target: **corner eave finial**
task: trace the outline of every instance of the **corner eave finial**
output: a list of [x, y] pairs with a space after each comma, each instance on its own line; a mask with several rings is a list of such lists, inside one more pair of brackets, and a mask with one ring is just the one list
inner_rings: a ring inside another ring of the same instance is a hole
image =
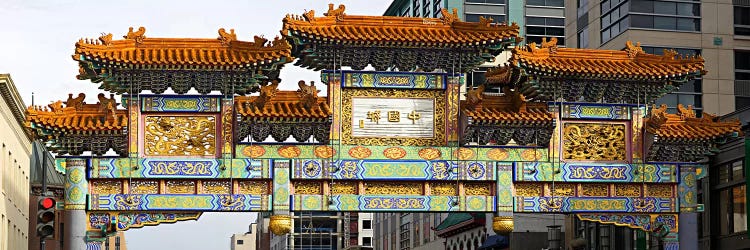
[[218, 31], [219, 35], [218, 39], [220, 40], [223, 45], [227, 45], [228, 46], [231, 42], [236, 41], [237, 41], [237, 37], [235, 33], [234, 29], [230, 29], [230, 31], [228, 34], [224, 28], [220, 28]]
[[641, 46], [640, 42], [637, 42], [634, 46], [632, 41], [627, 41], [625, 51], [629, 52], [628, 53], [628, 56], [632, 58], [636, 57], [638, 54], [645, 53]]
[[333, 3], [329, 3], [329, 8], [327, 12], [323, 14], [326, 16], [334, 16], [336, 17], [336, 21], [343, 21], [343, 19], [345, 15], [344, 10], [345, 12], [345, 5], [341, 4], [337, 7], [339, 8], [334, 9], [334, 5]]

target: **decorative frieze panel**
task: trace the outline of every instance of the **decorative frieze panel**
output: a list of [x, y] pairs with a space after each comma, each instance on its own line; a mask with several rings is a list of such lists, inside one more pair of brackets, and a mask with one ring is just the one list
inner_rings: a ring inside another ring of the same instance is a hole
[[111, 222], [114, 219], [118, 231], [124, 231], [133, 228], [138, 228], [146, 226], [153, 226], [165, 223], [174, 223], [180, 221], [196, 220], [203, 214], [199, 212], [166, 212], [162, 213], [158, 212], [145, 212], [141, 213], [137, 212], [88, 212], [87, 214], [88, 220], [87, 231], [100, 231], [103, 227], [107, 227]]
[[554, 127], [547, 124], [540, 124], [538, 125], [531, 124], [524, 126], [500, 125], [489, 126], [473, 125], [467, 126], [463, 133], [463, 139], [464, 145], [468, 143], [476, 143], [480, 145], [507, 145], [512, 141], [521, 146], [548, 146], [552, 137]]
[[136, 161], [134, 166], [132, 159], [126, 158], [96, 158], [92, 160], [92, 166], [89, 170], [89, 178], [189, 178], [193, 179], [214, 178], [245, 178], [249, 179], [262, 178], [270, 178], [270, 174], [269, 167], [264, 167], [263, 162], [268, 160], [236, 159], [222, 159], [200, 158], [187, 159], [163, 158], [144, 158]]
[[352, 160], [424, 160], [428, 161], [441, 160], [478, 161], [524, 162], [529, 161], [549, 161], [548, 148], [520, 147], [483, 147], [479, 148], [414, 146], [382, 146], [342, 145], [334, 147], [324, 145], [290, 145], [268, 144], [243, 144], [236, 147], [236, 157], [255, 159], [329, 159]]
[[516, 197], [516, 203], [515, 212], [561, 213], [609, 212], [646, 213], [673, 213], [678, 212], [677, 203], [675, 198], [664, 198], [642, 197], [635, 198], [631, 197], [625, 198], [594, 198], [572, 197]]
[[197, 194], [175, 195], [149, 194], [115, 194], [107, 195], [91, 194], [88, 204], [88, 210], [103, 211], [141, 211], [145, 210], [156, 211], [176, 211], [180, 210], [197, 211], [270, 211], [271, 207], [269, 201], [272, 195], [239, 195]]
[[353, 211], [376, 212], [392, 212], [396, 211], [407, 212], [494, 212], [495, 208], [496, 200], [494, 196], [463, 196], [459, 197], [455, 196], [406, 196], [390, 195], [386, 196], [372, 195], [335, 195], [331, 196], [317, 195], [293, 195], [292, 211]]
[[144, 118], [144, 136], [143, 141], [144, 155], [149, 156], [161, 157], [168, 156], [216, 156], [217, 152], [217, 131], [216, 116], [210, 115], [173, 116], [157, 115], [146, 115]]
[[111, 194], [246, 194], [261, 195], [270, 194], [269, 190], [270, 180], [255, 180], [251, 181], [238, 179], [215, 179], [211, 180], [193, 179], [156, 179], [152, 180], [146, 179], [91, 179], [89, 183], [91, 190], [91, 194], [98, 194], [102, 195]]
[[554, 164], [547, 162], [525, 162], [515, 164], [515, 181], [554, 181], [587, 182], [616, 182], [620, 183], [635, 182], [658, 183], [677, 183], [678, 179], [676, 175], [677, 171], [677, 165], [673, 164], [627, 164], [605, 163], [568, 163]]
[[383, 160], [348, 160], [336, 161], [314, 160], [293, 160], [292, 179], [345, 179], [372, 180], [446, 180], [495, 181], [495, 169], [494, 164], [487, 162], [460, 162], [438, 161], [393, 160], [389, 161]]
[[141, 111], [148, 112], [220, 112], [220, 97], [200, 96], [141, 96]]
[[563, 128], [563, 159], [571, 160], [592, 161], [624, 161], [628, 159], [627, 148], [627, 126], [623, 124], [585, 123], [565, 122]]
[[573, 103], [574, 104], [564, 103], [562, 110], [562, 117], [565, 118], [588, 119], [609, 120], [630, 120], [631, 116], [630, 110], [631, 106], [611, 104], [607, 104]]
[[[605, 214], [577, 214], [576, 216], [581, 220], [597, 222], [607, 224], [611, 224], [619, 226], [625, 226], [636, 229], [641, 229], [647, 232], [651, 232], [657, 230], [664, 230], [675, 233], [678, 232], [678, 214], [617, 214], [607, 213]], [[657, 228], [659, 227], [667, 227], [665, 228]]]
[[342, 83], [342, 87], [373, 88], [389, 88], [412, 89], [445, 89], [447, 74], [435, 73], [417, 73], [411, 72], [407, 73], [393, 72], [352, 71], [343, 71]]
[[546, 196], [565, 197], [645, 197], [668, 198], [677, 198], [677, 196], [673, 191], [677, 184], [658, 184], [636, 183], [573, 183], [561, 182], [557, 183], [545, 182], [519, 182], [514, 184], [515, 197], [542, 197]]
[[[238, 124], [238, 134], [240, 139], [248, 138], [255, 142], [263, 142], [270, 138], [278, 142], [285, 142], [291, 137], [295, 139], [298, 143], [319, 144], [329, 144], [331, 121], [314, 121], [290, 118], [288, 121], [281, 118], [281, 121], [243, 121]], [[314, 143], [309, 139], [315, 139]]]

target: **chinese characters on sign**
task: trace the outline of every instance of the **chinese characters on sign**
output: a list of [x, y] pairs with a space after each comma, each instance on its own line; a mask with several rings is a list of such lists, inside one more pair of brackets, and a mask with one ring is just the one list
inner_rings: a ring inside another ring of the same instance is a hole
[[[373, 111], [367, 111], [367, 119], [374, 123], [379, 124], [379, 120], [381, 119], [381, 110], [377, 110]], [[388, 111], [388, 122], [399, 123], [401, 118], [401, 113], [398, 111]], [[407, 116], [408, 119], [412, 121], [412, 124], [415, 124], [417, 120], [421, 119], [421, 116], [416, 110], [412, 110]], [[364, 120], [360, 120], [359, 123], [360, 128], [364, 128]]]
[[433, 137], [434, 125], [434, 100], [425, 98], [387, 98], [385, 102], [383, 99], [367, 98], [353, 98], [352, 102], [353, 106], [352, 127], [352, 135], [356, 137], [404, 137], [427, 138]]

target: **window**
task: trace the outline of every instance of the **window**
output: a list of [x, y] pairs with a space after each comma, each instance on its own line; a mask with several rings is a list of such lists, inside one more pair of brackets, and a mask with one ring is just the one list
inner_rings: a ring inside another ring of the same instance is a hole
[[362, 245], [365, 246], [372, 246], [372, 237], [363, 237], [362, 240]]
[[526, 5], [539, 6], [545, 6], [560, 7], [564, 7], [564, 0], [527, 0]]
[[239, 245], [243, 245], [244, 244], [244, 240], [236, 240], [236, 244]]
[[[702, 110], [702, 79], [698, 78], [684, 83], [677, 89], [656, 101], [657, 104], [666, 104], [669, 112], [677, 112], [677, 105], [682, 104], [686, 106], [691, 105], [696, 111], [696, 115], [701, 116]], [[654, 47], [652, 46], [642, 46], [644, 52], [657, 55], [663, 55], [665, 49], [672, 49], [682, 56], [689, 56], [700, 55], [701, 49], [679, 48]]]
[[413, 13], [412, 16], [415, 17], [420, 17], [420, 12], [419, 14], [420, 8], [420, 1], [418, 0], [414, 0], [413, 3], [412, 9]]
[[480, 18], [480, 16], [486, 18], [492, 18], [494, 23], [500, 23], [505, 22], [505, 15], [485, 14], [473, 14], [467, 13], [465, 16], [465, 21], [468, 22], [479, 22]]
[[750, 36], [750, 7], [746, 7], [734, 6], [734, 35], [745, 35]]
[[362, 228], [365, 229], [372, 229], [372, 224], [371, 220], [363, 220], [362, 223]]
[[429, 0], [423, 0], [422, 6], [423, 4], [422, 16], [425, 17], [429, 17], [430, 15], [430, 7]]
[[735, 108], [739, 109], [750, 106], [750, 51], [735, 51], [734, 57], [735, 71], [735, 81], [734, 85], [735, 101]]
[[464, 2], [469, 3], [476, 3], [493, 4], [505, 4], [506, 1], [504, 0], [467, 0]]
[[402, 250], [406, 250], [410, 249], [410, 223], [405, 223], [400, 226], [400, 249]]
[[718, 204], [718, 211], [716, 211], [719, 221], [718, 225], [720, 234], [723, 235], [735, 234], [747, 231], [747, 202], [746, 191], [744, 162], [741, 158], [734, 161], [721, 165], [715, 168], [718, 173], [716, 178], [718, 184], [714, 186], [719, 197], [716, 201]]
[[402, 12], [400, 16], [404, 16], [405, 17], [409, 16], [410, 9], [408, 8], [409, 7], [405, 8]]
[[433, 0], [433, 17], [438, 18], [441, 13], [440, 14], [442, 7], [442, 0]]

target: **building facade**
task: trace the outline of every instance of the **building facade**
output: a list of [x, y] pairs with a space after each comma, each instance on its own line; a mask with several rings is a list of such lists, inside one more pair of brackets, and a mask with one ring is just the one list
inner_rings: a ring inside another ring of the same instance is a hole
[[441, 9], [445, 8], [451, 11], [455, 8], [459, 17], [465, 21], [478, 22], [481, 17], [492, 18], [494, 22], [503, 23], [517, 23], [520, 27], [520, 35], [525, 41], [540, 43], [543, 38], [558, 37], [558, 46], [565, 46], [565, 0], [529, 0], [521, 1], [499, 0], [394, 0], [383, 15], [390, 16], [435, 17], [441, 17]]
[[[481, 214], [467, 226], [462, 226], [458, 229], [453, 228], [452, 224], [467, 223], [463, 220], [455, 222], [456, 215], [444, 213], [376, 213], [374, 217], [374, 227], [375, 249], [384, 250], [433, 250], [437, 249], [476, 250], [487, 243], [491, 245], [488, 239], [495, 235], [492, 228], [493, 214], [489, 213]], [[547, 226], [559, 225], [564, 232], [563, 215], [552, 216], [552, 215], [514, 214], [514, 232], [510, 234], [510, 249], [539, 249], [548, 246], [547, 237]], [[450, 227], [448, 231], [440, 227]], [[451, 226], [444, 226], [449, 223]]]
[[687, 82], [670, 94], [661, 98], [658, 102], [667, 104], [671, 110], [675, 110], [678, 103], [692, 105], [696, 110], [723, 115], [746, 106], [750, 105], [750, 2], [738, 0], [673, 1], [667, 0], [651, 1], [637, 0], [566, 0], [566, 27], [565, 31], [566, 43], [569, 47], [587, 48], [622, 49], [626, 41], [639, 42], [646, 53], [662, 54], [665, 48], [675, 49], [679, 54], [685, 55], [700, 54], [705, 60], [705, 69], [709, 72], [701, 78]]
[[31, 140], [23, 125], [25, 106], [9, 74], [0, 74], [0, 115], [0, 172], [0, 218], [0, 250], [28, 249], [29, 235], [29, 196], [31, 145]]
[[725, 249], [729, 250], [746, 249], [750, 246], [750, 235], [748, 231], [748, 204], [747, 199], [749, 195], [747, 189], [750, 172], [748, 165], [750, 153], [750, 112], [750, 108], [745, 108], [721, 117], [726, 120], [733, 119], [739, 119], [743, 127], [744, 136], [732, 139], [719, 146], [720, 152], [710, 159], [708, 176], [701, 179], [698, 183], [700, 188], [698, 198], [705, 206], [705, 210], [699, 216], [699, 222], [701, 230], [697, 232], [701, 249]]
[[233, 234], [230, 239], [230, 250], [255, 250], [257, 245], [256, 241], [258, 236], [257, 233], [257, 223], [252, 223], [249, 227], [249, 231], [245, 233], [241, 234]]

